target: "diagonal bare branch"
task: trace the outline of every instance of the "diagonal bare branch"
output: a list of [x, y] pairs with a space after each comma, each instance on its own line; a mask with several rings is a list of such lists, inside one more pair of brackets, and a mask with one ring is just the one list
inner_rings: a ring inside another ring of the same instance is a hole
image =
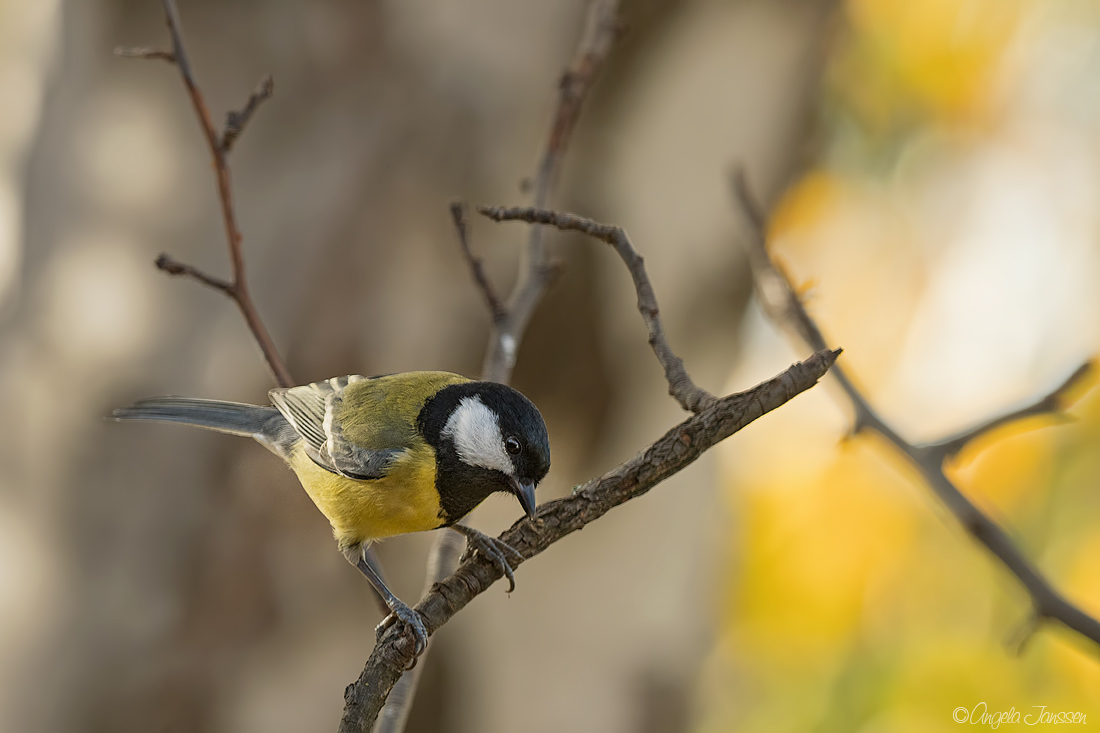
[[572, 214], [528, 207], [510, 208], [481, 206], [476, 210], [494, 221], [522, 221], [534, 224], [550, 225], [562, 230], [578, 231], [600, 240], [612, 246], [623, 261], [631, 275], [637, 293], [638, 307], [649, 333], [649, 343], [664, 370], [670, 393], [686, 411], [699, 412], [714, 403], [716, 397], [696, 386], [686, 371], [682, 359], [673, 352], [665, 336], [655, 295], [644, 266], [644, 260], [631, 243], [625, 231], [619, 227], [600, 223]]
[[482, 260], [473, 254], [469, 242], [469, 231], [467, 209], [465, 203], [457, 201], [451, 203], [450, 210], [462, 252], [474, 279], [485, 300], [491, 315], [493, 324], [498, 326], [507, 320], [508, 315], [506, 307], [500, 299], [485, 272]]
[[[832, 366], [839, 352], [822, 351], [771, 379], [743, 392], [723, 397], [676, 426], [643, 451], [608, 472], [575, 488], [570, 496], [540, 505], [536, 517], [520, 520], [500, 537], [528, 560], [550, 547], [557, 541], [591, 523], [615, 507], [640, 496], [692, 463], [704, 452], [753, 421], [813, 386]], [[345, 689], [345, 708], [339, 731], [343, 733], [362, 733], [370, 729], [385, 699], [414, 656], [414, 647], [398, 628], [390, 628], [379, 641], [358, 680]], [[416, 607], [430, 633], [434, 633], [472, 600], [503, 576], [498, 566], [476, 553], [463, 561], [455, 573], [432, 589]]]
[[[926, 483], [971, 536], [990, 551], [1018, 580], [1029, 595], [1037, 621], [1053, 620], [1100, 645], [1100, 622], [1061, 595], [1015, 544], [1006, 531], [974, 505], [943, 472], [943, 450], [926, 450], [908, 443], [878, 415], [839, 365], [830, 370], [854, 407], [856, 430], [870, 429], [880, 434], [914, 465]], [[737, 198], [754, 228], [749, 247], [750, 260], [764, 307], [778, 324], [791, 325], [811, 349], [820, 350], [826, 342], [821, 332], [798, 297], [790, 279], [776, 264], [768, 251], [764, 219], [742, 173], [738, 171], [734, 176], [733, 187]], [[1056, 408], [1065, 391], [1084, 375], [1080, 369], [1059, 389], [1054, 391], [1052, 403]], [[982, 429], [962, 436], [964, 442], [986, 430]]]

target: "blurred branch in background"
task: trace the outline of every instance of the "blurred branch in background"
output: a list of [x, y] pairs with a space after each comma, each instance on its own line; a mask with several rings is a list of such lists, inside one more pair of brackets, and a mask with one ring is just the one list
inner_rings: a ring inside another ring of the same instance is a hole
[[967, 445], [976, 439], [1005, 425], [1034, 416], [1047, 415], [1066, 421], [1071, 419], [1064, 411], [1069, 402], [1067, 394], [1087, 376], [1095, 367], [1095, 363], [1091, 360], [1083, 364], [1051, 392], [1033, 403], [986, 421], [958, 434], [939, 441], [926, 443], [914, 447], [918, 451], [927, 453], [941, 463], [954, 457]]
[[272, 76], [266, 75], [260, 82], [257, 87], [249, 97], [245, 105], [240, 111], [232, 110], [227, 113], [226, 122], [219, 141], [219, 147], [223, 154], [228, 154], [231, 148], [262, 102], [271, 97], [274, 92], [274, 84]]
[[145, 48], [115, 50], [121, 57], [166, 60], [176, 65], [189, 95], [212, 156], [233, 275], [230, 281], [208, 275], [194, 267], [177, 261], [164, 253], [156, 259], [157, 267], [169, 274], [187, 276], [224, 293], [238, 305], [279, 386], [290, 387], [294, 382], [255, 306], [246, 280], [242, 240], [234, 209], [229, 167], [227, 158], [230, 148], [262, 101], [271, 96], [274, 87], [271, 77], [265, 77], [242, 111], [230, 113], [223, 134], [218, 134], [202, 93], [194, 79], [190, 63], [183, 40], [180, 19], [174, 0], [162, 0], [167, 26], [172, 39], [172, 52]]
[[[1100, 646], [1100, 623], [1061, 595], [1017, 547], [1006, 531], [973, 504], [944, 473], [943, 463], [971, 440], [1010, 421], [1033, 415], [1061, 411], [1065, 393], [1090, 371], [1090, 363], [1085, 363], [1056, 389], [1030, 406], [991, 420], [952, 438], [919, 446], [909, 443], [878, 415], [841, 367], [834, 368], [833, 373], [854, 408], [853, 434], [869, 429], [881, 435], [911, 462], [931, 489], [971, 536], [987, 548], [1020, 582], [1030, 596], [1033, 607], [1033, 620], [1028, 622], [1020, 646], [1042, 621], [1055, 620]], [[761, 303], [776, 324], [791, 326], [802, 340], [815, 352], [827, 348], [827, 341], [801, 301], [788, 275], [772, 258], [767, 247], [766, 222], [760, 206], [750, 190], [743, 171], [734, 172], [732, 183], [736, 198], [752, 226], [749, 254]]]
[[[507, 309], [500, 299], [485, 272], [482, 260], [473, 254], [469, 240], [469, 230], [468, 211], [465, 203], [456, 201], [452, 203], [450, 209], [460, 247], [470, 269], [471, 275], [485, 299], [487, 307], [494, 322], [502, 321], [507, 318]], [[510, 377], [510, 372], [506, 378]]]
[[[550, 195], [557, 180], [565, 152], [583, 105], [619, 31], [618, 0], [592, 0], [582, 38], [572, 63], [561, 77], [559, 99], [548, 138], [533, 184], [533, 206], [540, 209], [550, 206]], [[535, 226], [530, 232], [520, 267], [519, 278], [503, 312], [493, 312], [493, 323], [482, 373], [483, 379], [505, 383], [509, 382], [523, 334], [546, 288], [553, 278], [557, 268], [549, 259], [540, 228]]]

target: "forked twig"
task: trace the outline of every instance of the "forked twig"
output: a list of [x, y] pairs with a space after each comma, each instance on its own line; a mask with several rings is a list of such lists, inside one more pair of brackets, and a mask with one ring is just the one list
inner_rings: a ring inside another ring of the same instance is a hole
[[[245, 264], [241, 245], [242, 239], [234, 209], [229, 168], [226, 155], [231, 144], [261, 101], [269, 96], [272, 88], [269, 76], [250, 98], [237, 128], [226, 144], [215, 128], [204, 98], [194, 78], [182, 35], [180, 19], [174, 0], [162, 0], [166, 22], [172, 42], [171, 52], [146, 48], [116, 49], [116, 54], [124, 57], [168, 60], [176, 65], [190, 98], [213, 160], [221, 209], [233, 275], [229, 281], [205, 273], [193, 266], [182, 263], [164, 253], [156, 259], [156, 265], [168, 274], [189, 277], [230, 297], [238, 306], [278, 384], [283, 387], [293, 386], [294, 382], [255, 306], [245, 275]], [[231, 128], [227, 125], [226, 136]]]
[[716, 398], [708, 392], [696, 386], [686, 371], [682, 359], [673, 352], [664, 333], [656, 298], [644, 266], [644, 260], [631, 243], [625, 231], [619, 227], [600, 223], [573, 214], [526, 207], [511, 208], [482, 206], [477, 209], [479, 213], [495, 221], [522, 221], [534, 224], [550, 225], [562, 230], [578, 231], [600, 240], [612, 246], [625, 264], [633, 280], [637, 296], [637, 305], [648, 330], [650, 345], [664, 370], [670, 393], [686, 411], [699, 412], [714, 403]]
[[274, 92], [274, 81], [270, 75], [266, 75], [260, 82], [256, 89], [251, 93], [244, 107], [240, 111], [232, 110], [227, 113], [227, 120], [221, 136], [219, 146], [223, 154], [228, 154], [261, 103], [271, 97]]
[[[1061, 401], [1067, 391], [1081, 380], [1090, 368], [1086, 363], [1055, 390], [1031, 406], [992, 420], [952, 438], [922, 447], [907, 442], [878, 415], [839, 365], [831, 370], [855, 410], [855, 432], [870, 429], [880, 434], [914, 465], [926, 483], [970, 535], [989, 550], [1018, 580], [1030, 596], [1037, 624], [1045, 620], [1053, 620], [1100, 645], [1100, 622], [1062, 596], [1019, 549], [1005, 530], [974, 505], [944, 473], [943, 462], [971, 440], [1009, 421], [1062, 408]], [[791, 280], [772, 258], [767, 248], [764, 217], [742, 174], [739, 170], [732, 181], [735, 194], [752, 225], [753, 232], [749, 246], [750, 260], [763, 305], [777, 323], [791, 325], [803, 341], [814, 351], [825, 348], [826, 340], [799, 298]]]
[[938, 455], [941, 461], [951, 459], [967, 445], [976, 439], [1005, 425], [1030, 417], [1044, 415], [1067, 421], [1073, 419], [1064, 412], [1067, 394], [1085, 379], [1095, 368], [1095, 362], [1091, 360], [1084, 363], [1059, 385], [1049, 393], [1032, 403], [986, 421], [950, 437], [934, 442], [922, 444], [915, 447], [919, 450]]

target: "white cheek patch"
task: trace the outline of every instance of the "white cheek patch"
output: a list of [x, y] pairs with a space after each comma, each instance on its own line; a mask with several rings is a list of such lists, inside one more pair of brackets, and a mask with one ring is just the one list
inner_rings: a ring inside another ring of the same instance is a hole
[[442, 435], [450, 437], [461, 460], [470, 465], [503, 472], [508, 475], [513, 475], [515, 469], [505, 449], [497, 415], [491, 410], [476, 396], [470, 396], [462, 399], [443, 428]]

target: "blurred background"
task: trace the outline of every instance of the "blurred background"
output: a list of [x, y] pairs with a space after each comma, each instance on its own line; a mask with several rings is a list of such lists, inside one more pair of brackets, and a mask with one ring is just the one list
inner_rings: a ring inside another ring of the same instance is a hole
[[[290, 473], [257, 444], [173, 426], [105, 424], [101, 416], [140, 397], [172, 393], [261, 403], [273, 382], [237, 310], [221, 295], [155, 271], [152, 259], [164, 251], [212, 273], [229, 273], [209, 157], [175, 68], [159, 62], [116, 59], [113, 47], [167, 44], [160, 4], [152, 0], [0, 0], [0, 392], [7, 417], [0, 432], [0, 731], [288, 731], [336, 729], [344, 688], [362, 669], [379, 619], [367, 585], [336, 551], [327, 526]], [[588, 102], [567, 157], [555, 205], [626, 227], [649, 264], [671, 341], [700, 385], [715, 391], [745, 389], [806, 354], [759, 315], [740, 244], [748, 232], [729, 195], [728, 172], [739, 163], [771, 207], [773, 244], [853, 374], [894, 427], [911, 440], [933, 439], [1043, 394], [1100, 346], [1100, 3], [1081, 0], [629, 0], [621, 6], [626, 28]], [[1058, 628], [1043, 628], [1019, 654], [1011, 644], [1030, 612], [1023, 590], [962, 532], [901, 461], [872, 436], [844, 440], [850, 417], [842, 395], [827, 382], [733, 437], [685, 472], [524, 565], [511, 597], [497, 584], [438, 633], [409, 726], [412, 731], [951, 731], [955, 707], [1080, 710], [1097, 720], [1098, 650]], [[216, 119], [241, 104], [265, 72], [277, 85], [231, 154], [237, 207], [254, 298], [297, 381], [428, 368], [478, 373], [489, 321], [455, 244], [447, 203], [521, 204], [556, 101], [556, 85], [582, 30], [585, 3], [485, 0], [179, 2], [193, 67]], [[553, 233], [549, 239], [567, 268], [527, 331], [514, 381], [547, 415], [555, 459], [539, 500], [550, 499], [634, 454], [682, 417], [647, 346], [628, 276], [612, 252], [591, 241]], [[1095, 616], [1100, 611], [1100, 403], [1090, 381], [1077, 391], [1070, 425], [1039, 417], [999, 431], [965, 450], [950, 468], [962, 488], [1010, 531], [1055, 584]], [[473, 221], [473, 243], [501, 291], [511, 287], [525, 228]], [[390, 539], [378, 548], [398, 596], [416, 598], [431, 537]], [[497, 497], [475, 512], [472, 524], [495, 534], [517, 518], [515, 503]]]

